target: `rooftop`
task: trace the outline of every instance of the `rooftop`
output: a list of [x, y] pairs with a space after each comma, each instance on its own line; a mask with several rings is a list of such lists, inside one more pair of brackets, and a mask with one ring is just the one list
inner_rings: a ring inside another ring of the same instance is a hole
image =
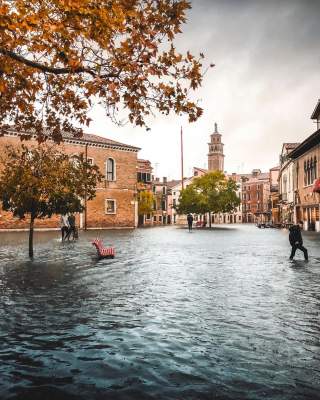
[[310, 118], [313, 119], [319, 119], [320, 117], [320, 99], [319, 99], [317, 104]]
[[[87, 144], [85, 143], [103, 146], [104, 145], [119, 148], [128, 149], [134, 151], [139, 151], [140, 148], [122, 143], [109, 139], [105, 137], [93, 134], [88, 134], [84, 133], [82, 137], [75, 137], [72, 135], [67, 133], [63, 135], [63, 140]], [[11, 129], [6, 129], [6, 134], [16, 136], [28, 135], [32, 135], [32, 133], [23, 132], [19, 132], [13, 128]]]
[[302, 155], [315, 146], [320, 144], [320, 129], [318, 129], [318, 130], [308, 137], [298, 146], [293, 150], [291, 152], [288, 157], [295, 159]]

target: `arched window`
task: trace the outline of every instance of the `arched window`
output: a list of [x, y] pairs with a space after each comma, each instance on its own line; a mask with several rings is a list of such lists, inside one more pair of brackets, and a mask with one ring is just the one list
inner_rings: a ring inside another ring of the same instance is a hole
[[109, 158], [107, 159], [106, 172], [106, 177], [107, 181], [114, 181], [116, 180], [115, 171], [115, 162], [113, 158]]

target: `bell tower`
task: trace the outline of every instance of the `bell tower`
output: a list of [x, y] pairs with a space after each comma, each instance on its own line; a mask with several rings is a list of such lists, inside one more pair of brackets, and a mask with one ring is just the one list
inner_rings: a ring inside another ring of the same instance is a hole
[[221, 135], [218, 131], [217, 123], [214, 124], [215, 129], [213, 134], [210, 135], [210, 143], [208, 143], [209, 148], [208, 159], [208, 170], [210, 171], [214, 171], [218, 170], [224, 172], [224, 159], [223, 148], [224, 144], [221, 141]]

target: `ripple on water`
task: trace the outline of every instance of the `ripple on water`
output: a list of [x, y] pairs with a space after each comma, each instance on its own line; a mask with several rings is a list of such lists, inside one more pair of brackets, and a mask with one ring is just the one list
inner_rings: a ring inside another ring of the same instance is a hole
[[319, 341], [320, 305], [320, 251], [314, 236], [304, 238], [312, 258], [307, 265], [301, 259], [291, 264], [287, 259], [289, 250], [286, 235], [277, 230], [258, 230], [250, 226], [240, 226], [234, 229], [196, 231], [189, 235], [185, 229], [157, 228], [150, 230], [99, 232], [105, 243], [112, 243], [117, 249], [116, 259], [98, 261], [90, 242], [97, 232], [82, 233], [79, 242], [62, 244], [53, 233], [36, 235], [36, 255], [34, 261], [25, 261], [26, 246], [12, 246], [7, 238], [0, 254], [0, 355], [0, 399], [139, 399], [268, 399], [320, 399], [320, 345]]

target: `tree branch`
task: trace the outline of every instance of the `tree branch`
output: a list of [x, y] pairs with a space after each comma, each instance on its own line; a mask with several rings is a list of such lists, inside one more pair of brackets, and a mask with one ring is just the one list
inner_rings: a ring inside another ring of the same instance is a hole
[[[56, 68], [44, 65], [34, 61], [26, 59], [26, 58], [11, 51], [1, 48], [0, 49], [0, 53], [28, 66], [41, 70], [43, 72], [52, 73], [57, 75], [75, 73], [79, 74], [82, 73], [87, 73], [96, 78], [97, 74], [91, 70], [87, 68], [83, 67], [69, 68], [71, 67], [65, 68]], [[109, 76], [112, 77], [112, 75]]]

